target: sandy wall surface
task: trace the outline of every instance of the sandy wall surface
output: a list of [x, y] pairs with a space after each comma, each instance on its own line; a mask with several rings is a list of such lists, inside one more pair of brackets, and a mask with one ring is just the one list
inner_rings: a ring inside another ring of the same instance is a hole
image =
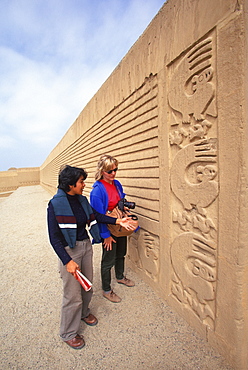
[[113, 304], [102, 297], [100, 278], [100, 262], [101, 252], [100, 245], [94, 246], [94, 293], [91, 305], [92, 313], [98, 317], [99, 323], [94, 327], [86, 326], [83, 322], [81, 327], [86, 343], [82, 350], [76, 351], [70, 348], [59, 339], [60, 306], [62, 294], [62, 286], [57, 270], [57, 258], [48, 241], [46, 225], [46, 207], [51, 195], [40, 186], [19, 187], [9, 198], [2, 199], [0, 203], [1, 227], [1, 263], [0, 348], [0, 361], [2, 369], [75, 369], [121, 369], [125, 370], [140, 369], [231, 369], [220, 355], [214, 350], [163, 301], [133, 272], [127, 266], [127, 275], [136, 282], [135, 288], [128, 288], [114, 283], [113, 287], [122, 300], [121, 304]]

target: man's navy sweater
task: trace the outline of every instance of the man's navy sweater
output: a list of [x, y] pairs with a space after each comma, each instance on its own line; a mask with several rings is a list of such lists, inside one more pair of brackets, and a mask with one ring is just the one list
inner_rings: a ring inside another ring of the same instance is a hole
[[[48, 221], [48, 230], [50, 242], [56, 253], [61, 260], [64, 265], [68, 263], [71, 259], [65, 248], [68, 244], [65, 239], [60, 229], [57, 221], [55, 215], [53, 206], [51, 202], [49, 202], [47, 213]], [[78, 199], [77, 200], [77, 195], [73, 196], [68, 194], [66, 194], [68, 200], [71, 207], [73, 213], [76, 219], [77, 227], [77, 240], [81, 241], [89, 238], [86, 228], [87, 218], [85, 212], [82, 207]], [[97, 212], [93, 209], [94, 214], [97, 221], [101, 223], [112, 224], [116, 224], [116, 219]]]

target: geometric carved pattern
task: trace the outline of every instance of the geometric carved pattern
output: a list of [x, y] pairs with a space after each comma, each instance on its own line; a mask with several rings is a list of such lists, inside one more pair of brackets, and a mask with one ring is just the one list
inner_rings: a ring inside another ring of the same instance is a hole
[[217, 262], [216, 258], [217, 248], [217, 202], [219, 189], [218, 178], [217, 120], [216, 99], [215, 66], [214, 60], [215, 54], [215, 34], [213, 33], [200, 41], [188, 50], [176, 60], [168, 65], [168, 70], [170, 77], [168, 96], [170, 129], [169, 136], [171, 165], [170, 170], [170, 180], [172, 204], [172, 228], [170, 253], [173, 272], [171, 284], [171, 294], [179, 303], [194, 313], [202, 323], [214, 328], [215, 318], [215, 311]]

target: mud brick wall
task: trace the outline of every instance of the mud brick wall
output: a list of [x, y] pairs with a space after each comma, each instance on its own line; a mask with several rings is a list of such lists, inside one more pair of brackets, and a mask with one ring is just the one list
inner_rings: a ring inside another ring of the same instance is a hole
[[0, 197], [4, 197], [7, 196], [17, 189], [20, 186], [25, 186], [36, 185], [40, 184], [40, 168], [38, 167], [34, 167], [30, 168], [13, 168], [7, 171], [0, 171]]

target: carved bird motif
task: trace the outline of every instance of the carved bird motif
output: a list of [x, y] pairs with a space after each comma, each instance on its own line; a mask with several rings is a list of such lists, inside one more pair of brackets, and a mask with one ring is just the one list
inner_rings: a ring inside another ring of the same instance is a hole
[[[172, 191], [183, 204], [185, 209], [190, 210], [195, 207], [200, 214], [206, 214], [202, 208], [210, 205], [216, 198], [218, 194], [218, 183], [214, 179], [217, 173], [216, 167], [210, 164], [216, 162], [217, 153], [216, 144], [216, 139], [204, 139], [188, 145], [179, 151], [176, 155], [172, 164], [170, 182]], [[193, 164], [199, 163], [195, 170], [195, 176], [196, 182], [190, 181], [187, 175], [187, 169]]]
[[195, 46], [193, 49], [191, 49], [176, 67], [170, 82], [168, 97], [168, 102], [172, 109], [182, 114], [182, 123], [190, 123], [190, 116], [192, 116], [199, 121], [205, 119], [206, 113], [209, 109], [211, 115], [216, 115], [216, 109], [212, 103], [215, 93], [213, 84], [210, 82], [213, 75], [213, 69], [211, 65], [212, 49], [212, 39], [208, 38]]

